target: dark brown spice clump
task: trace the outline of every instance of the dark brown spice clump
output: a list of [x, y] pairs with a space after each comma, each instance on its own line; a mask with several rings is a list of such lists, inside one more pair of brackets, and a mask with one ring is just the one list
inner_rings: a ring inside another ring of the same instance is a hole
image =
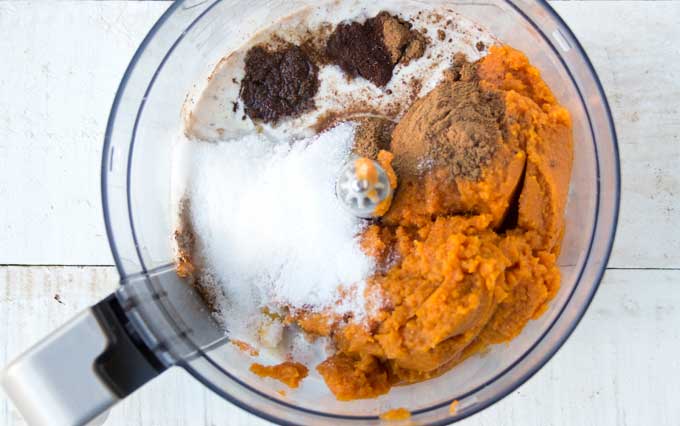
[[387, 84], [391, 78], [394, 65], [376, 27], [374, 19], [369, 19], [363, 24], [356, 22], [338, 24], [336, 29], [331, 35], [326, 46], [326, 55], [345, 72], [352, 77], [360, 76], [372, 82], [379, 87]]
[[421, 56], [424, 52], [426, 45], [423, 37], [417, 32], [412, 30], [410, 24], [395, 17], [386, 12], [382, 12], [376, 16], [368, 19], [364, 23], [352, 22], [339, 24], [329, 37], [326, 44], [325, 55], [331, 62], [336, 64], [351, 77], [363, 77], [378, 86], [384, 86], [390, 81], [395, 65], [400, 62], [406, 63]]
[[248, 51], [245, 61], [245, 76], [241, 82], [240, 95], [244, 105], [245, 113], [252, 119], [257, 119], [267, 122], [275, 122], [284, 117], [295, 116], [314, 106], [313, 98], [319, 88], [318, 68], [304, 51], [296, 46], [289, 45], [279, 50], [270, 50], [263, 46], [255, 46]]

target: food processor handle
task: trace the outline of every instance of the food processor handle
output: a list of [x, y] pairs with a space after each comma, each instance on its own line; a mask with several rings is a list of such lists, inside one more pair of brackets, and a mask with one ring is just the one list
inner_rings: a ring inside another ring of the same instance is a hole
[[30, 426], [61, 426], [102, 424], [110, 407], [162, 372], [165, 368], [141, 341], [129, 324], [118, 300], [114, 294], [83, 312], [15, 360], [0, 375], [0, 384]]

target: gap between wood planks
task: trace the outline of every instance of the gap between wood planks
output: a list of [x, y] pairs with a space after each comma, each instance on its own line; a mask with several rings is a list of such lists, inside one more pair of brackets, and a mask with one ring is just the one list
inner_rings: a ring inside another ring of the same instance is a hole
[[[23, 267], [27, 268], [32, 267], [67, 267], [82, 268], [93, 267], [91, 268], [100, 267], [115, 267], [115, 264], [34, 264], [12, 263], [0, 263], [0, 267]], [[136, 0], [139, 1], [146, 1], [144, 0]]]
[[[102, 267], [115, 267], [115, 264], [22, 264], [14, 263], [4, 264], [0, 263], [0, 267], [19, 267], [23, 268], [40, 267], [61, 267], [84, 268], [93, 267], [91, 268]], [[607, 267], [606, 270], [641, 271], [680, 271], [680, 267]], [[145, 0], [138, 0], [143, 1]]]

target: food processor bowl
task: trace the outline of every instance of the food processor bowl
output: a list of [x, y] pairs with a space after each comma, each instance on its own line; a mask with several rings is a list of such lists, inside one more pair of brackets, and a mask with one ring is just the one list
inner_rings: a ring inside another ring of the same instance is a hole
[[[526, 0], [465, 2], [438, 0], [401, 0], [390, 3], [396, 13], [403, 2], [446, 7], [485, 27], [500, 40], [524, 52], [541, 73], [561, 104], [571, 112], [574, 129], [574, 165], [566, 213], [566, 228], [559, 263], [562, 276], [561, 289], [542, 316], [529, 322], [520, 335], [507, 344], [494, 346], [484, 355], [471, 357], [444, 375], [422, 383], [393, 388], [388, 394], [375, 399], [344, 402], [337, 401], [314, 370], [298, 389], [279, 395], [278, 386], [249, 372], [250, 359], [227, 345], [228, 339], [197, 292], [175, 272], [173, 237], [176, 225], [172, 184], [173, 144], [182, 130], [182, 109], [186, 99], [197, 96], [217, 63], [262, 28], [317, 1], [254, 0], [249, 2], [211, 1], [182, 1], [172, 4], [147, 35], [129, 65], [116, 96], [107, 127], [102, 164], [102, 193], [107, 232], [122, 285], [114, 295], [92, 308], [96, 325], [114, 330], [104, 333], [107, 357], [95, 356], [95, 374], [104, 387], [116, 389], [109, 400], [79, 402], [81, 408], [88, 407], [88, 414], [77, 414], [77, 408], [63, 409], [74, 398], [54, 397], [54, 405], [74, 424], [84, 423], [169, 366], [183, 367], [198, 380], [230, 402], [258, 416], [282, 424], [319, 425], [382, 424], [378, 413], [401, 407], [410, 410], [412, 424], [448, 424], [478, 412], [509, 394], [539, 370], [569, 337], [589, 305], [602, 278], [613, 243], [619, 206], [620, 180], [618, 151], [613, 121], [600, 83], [586, 53], [567, 26], [547, 3]], [[22, 372], [45, 361], [34, 356], [47, 348], [42, 343], [9, 367], [2, 382], [24, 415], [35, 403]], [[60, 383], [61, 378], [44, 371], [43, 382]], [[139, 356], [124, 369], [119, 365], [131, 352]], [[83, 359], [91, 358], [102, 347], [95, 347]], [[450, 411], [451, 402], [458, 401], [455, 412]], [[50, 347], [56, 355], [60, 348]]]

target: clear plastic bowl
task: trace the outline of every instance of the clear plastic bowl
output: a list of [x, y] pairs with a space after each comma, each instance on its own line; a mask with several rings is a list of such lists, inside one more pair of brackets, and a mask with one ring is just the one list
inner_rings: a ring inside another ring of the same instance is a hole
[[[506, 345], [495, 346], [486, 355], [473, 357], [441, 377], [422, 383], [393, 389], [388, 395], [372, 400], [337, 402], [318, 377], [306, 379], [300, 389], [283, 397], [276, 393], [277, 387], [248, 373], [249, 362], [225, 349], [223, 334], [195, 293], [174, 274], [172, 239], [171, 176], [172, 142], [179, 130], [181, 105], [224, 55], [237, 47], [253, 33], [277, 19], [314, 2], [294, 0], [278, 1], [255, 0], [248, 2], [224, 0], [175, 2], [153, 27], [129, 65], [118, 90], [108, 124], [102, 164], [102, 193], [108, 235], [123, 287], [119, 291], [131, 321], [148, 346], [166, 365], [179, 365], [224, 398], [261, 417], [284, 424], [342, 425], [382, 423], [377, 414], [391, 408], [404, 407], [411, 411], [413, 424], [446, 424], [466, 417], [505, 397], [539, 370], [569, 337], [591, 301], [604, 272], [614, 238], [620, 195], [619, 157], [613, 122], [601, 85], [583, 49], [569, 29], [547, 3], [524, 0], [476, 2], [421, 1], [422, 5], [443, 4], [486, 27], [502, 41], [525, 52], [561, 101], [570, 110], [574, 121], [575, 161], [566, 218], [566, 231], [561, 257], [562, 287], [544, 315], [528, 324], [520, 336]], [[449, 406], [454, 399], [459, 401], [457, 412], [450, 415]]]

